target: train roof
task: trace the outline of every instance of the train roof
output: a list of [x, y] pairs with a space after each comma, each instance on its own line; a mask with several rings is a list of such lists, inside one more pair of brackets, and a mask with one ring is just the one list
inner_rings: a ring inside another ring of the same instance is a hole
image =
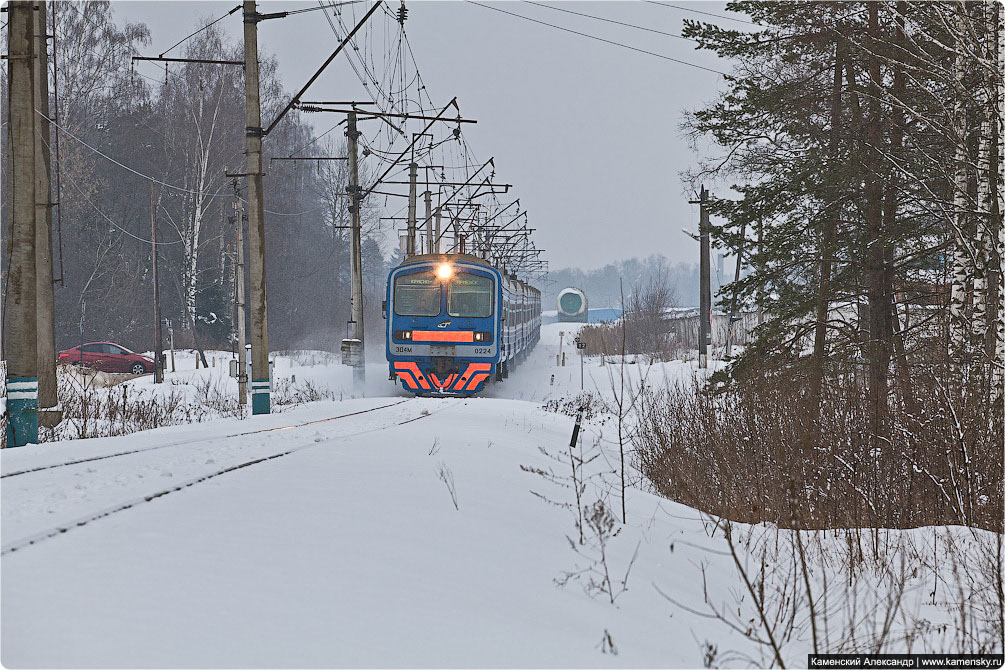
[[401, 265], [405, 265], [415, 263], [427, 263], [432, 262], [455, 261], [465, 262], [494, 267], [486, 260], [470, 254], [454, 253], [441, 253], [439, 254], [421, 254], [413, 256], [401, 261]]

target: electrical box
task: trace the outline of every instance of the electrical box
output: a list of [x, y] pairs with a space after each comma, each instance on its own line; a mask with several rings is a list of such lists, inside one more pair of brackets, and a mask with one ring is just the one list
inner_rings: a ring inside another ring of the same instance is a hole
[[364, 362], [363, 349], [363, 344], [362, 340], [351, 338], [341, 340], [341, 348], [342, 364], [355, 367], [362, 366]]
[[[229, 376], [237, 379], [246, 383], [253, 379], [252, 372], [252, 367], [251, 344], [246, 345], [246, 359], [245, 378], [241, 379], [239, 373], [239, 361], [235, 359], [230, 360]], [[270, 393], [274, 390], [274, 374], [275, 360], [269, 360], [269, 371]]]

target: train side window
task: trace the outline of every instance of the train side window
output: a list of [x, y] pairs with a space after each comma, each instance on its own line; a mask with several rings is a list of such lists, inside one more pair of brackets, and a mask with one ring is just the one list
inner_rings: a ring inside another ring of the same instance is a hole
[[395, 314], [402, 316], [436, 316], [440, 314], [441, 308], [441, 287], [432, 272], [415, 273], [398, 275], [395, 279], [393, 305]]
[[484, 318], [492, 315], [492, 305], [493, 283], [492, 278], [460, 272], [451, 279], [447, 289], [447, 314], [454, 317]]

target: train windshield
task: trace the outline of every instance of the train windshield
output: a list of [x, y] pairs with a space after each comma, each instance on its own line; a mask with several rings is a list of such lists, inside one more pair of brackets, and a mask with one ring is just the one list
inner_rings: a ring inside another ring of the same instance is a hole
[[450, 316], [458, 317], [484, 318], [492, 315], [492, 303], [493, 283], [492, 278], [460, 272], [450, 280], [447, 291], [447, 311]]
[[441, 304], [441, 286], [432, 272], [423, 272], [400, 275], [395, 279], [394, 294], [394, 313], [401, 316], [436, 316], [440, 314]]

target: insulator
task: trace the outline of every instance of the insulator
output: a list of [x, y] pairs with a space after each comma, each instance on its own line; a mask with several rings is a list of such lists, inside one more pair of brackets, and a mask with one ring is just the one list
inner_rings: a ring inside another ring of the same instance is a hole
[[408, 11], [403, 1], [398, 10], [397, 17], [399, 24], [403, 25], [407, 17]]

